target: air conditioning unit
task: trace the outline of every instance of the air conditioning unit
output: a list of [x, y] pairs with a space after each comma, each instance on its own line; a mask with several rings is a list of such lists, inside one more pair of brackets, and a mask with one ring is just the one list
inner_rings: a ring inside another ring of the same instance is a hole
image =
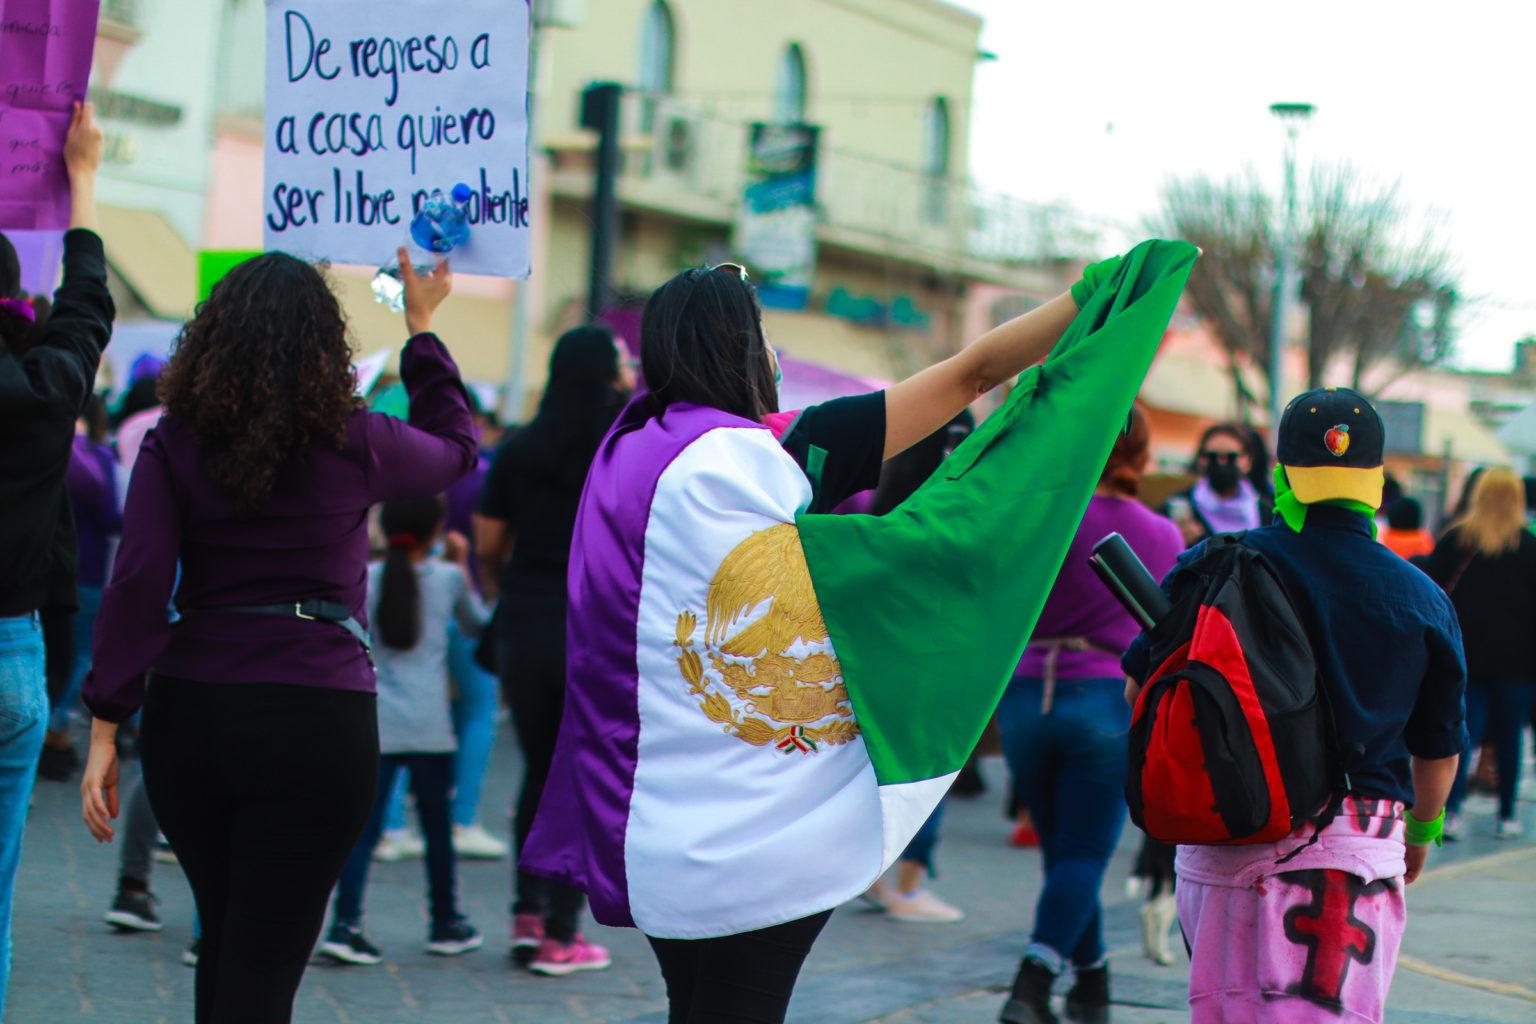
[[587, 11], [587, 0], [533, 0], [533, 17], [535, 25], [572, 29], [578, 28], [585, 19]]
[[664, 109], [658, 113], [656, 125], [656, 165], [659, 170], [675, 176], [692, 177], [696, 169], [701, 141], [702, 124], [696, 115], [675, 109]]

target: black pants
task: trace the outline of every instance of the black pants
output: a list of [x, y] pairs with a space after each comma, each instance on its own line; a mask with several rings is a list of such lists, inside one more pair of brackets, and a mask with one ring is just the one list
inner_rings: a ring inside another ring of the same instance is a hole
[[150, 683], [143, 715], [143, 775], [153, 810], [191, 885], [203, 927], [196, 983], [196, 1024], [286, 1024], [291, 1020], [293, 1000], [320, 930], [329, 894], [372, 809], [379, 756], [374, 696], [367, 694], [283, 684], [214, 684], [156, 676]]
[[669, 999], [669, 1024], [782, 1024], [803, 961], [833, 912], [829, 910], [809, 917], [748, 933], [702, 940], [648, 939], [660, 964]]
[[[503, 688], [511, 714], [511, 721], [525, 759], [525, 772], [512, 820], [518, 858], [532, 826], [549, 774], [563, 713], [565, 685], [564, 605], [560, 605], [557, 614], [525, 612], [504, 626], [499, 659]], [[544, 919], [545, 936], [567, 943], [574, 938], [585, 899], [580, 890], [518, 870], [514, 859], [514, 889], [513, 914], [535, 913]]]

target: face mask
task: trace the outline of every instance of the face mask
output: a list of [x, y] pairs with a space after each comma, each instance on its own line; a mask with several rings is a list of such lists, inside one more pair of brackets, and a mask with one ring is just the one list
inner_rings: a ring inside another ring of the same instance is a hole
[[1206, 467], [1205, 474], [1207, 480], [1213, 489], [1220, 493], [1231, 491], [1237, 486], [1241, 478], [1241, 474], [1238, 466], [1234, 464], [1225, 462], [1209, 462]]
[[774, 379], [776, 394], [776, 404], [782, 406], [782, 391], [783, 375], [781, 365], [775, 355], [773, 360], [774, 366]]

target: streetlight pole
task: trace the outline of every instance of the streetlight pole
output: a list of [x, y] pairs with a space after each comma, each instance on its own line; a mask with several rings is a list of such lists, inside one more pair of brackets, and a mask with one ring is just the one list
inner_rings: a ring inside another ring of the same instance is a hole
[[1285, 391], [1283, 383], [1284, 353], [1295, 269], [1296, 199], [1296, 143], [1300, 128], [1314, 111], [1313, 105], [1304, 103], [1275, 103], [1270, 106], [1270, 113], [1280, 120], [1286, 131], [1284, 166], [1284, 215], [1281, 243], [1278, 250], [1269, 357], [1270, 399], [1270, 432], [1272, 445], [1278, 445], [1278, 431], [1285, 404]]

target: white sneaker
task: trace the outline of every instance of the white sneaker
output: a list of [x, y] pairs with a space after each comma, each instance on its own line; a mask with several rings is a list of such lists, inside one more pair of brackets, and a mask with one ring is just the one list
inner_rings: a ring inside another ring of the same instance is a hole
[[910, 894], [905, 894], [891, 889], [885, 896], [885, 905], [888, 918], [899, 921], [918, 923], [953, 923], [962, 920], [965, 915], [963, 911], [939, 898], [929, 891], [920, 889]]
[[425, 844], [421, 837], [405, 829], [384, 832], [373, 852], [373, 859], [382, 862], [396, 862], [407, 859], [419, 859], [425, 855]]
[[1501, 819], [1496, 823], [1495, 837], [1503, 839], [1517, 838], [1523, 834], [1523, 825], [1517, 818]]
[[453, 830], [453, 846], [458, 856], [467, 859], [501, 860], [508, 855], [508, 845], [485, 830], [479, 823], [466, 826], [454, 825]]

